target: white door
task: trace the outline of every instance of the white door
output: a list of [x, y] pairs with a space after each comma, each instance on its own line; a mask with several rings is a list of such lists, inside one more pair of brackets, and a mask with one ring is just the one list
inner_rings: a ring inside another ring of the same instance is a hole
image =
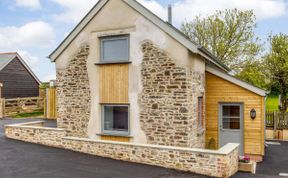
[[244, 155], [243, 144], [243, 132], [244, 128], [243, 121], [243, 106], [242, 104], [232, 103], [224, 103], [219, 105], [219, 144], [220, 148], [228, 143], [240, 143], [239, 152], [240, 155]]

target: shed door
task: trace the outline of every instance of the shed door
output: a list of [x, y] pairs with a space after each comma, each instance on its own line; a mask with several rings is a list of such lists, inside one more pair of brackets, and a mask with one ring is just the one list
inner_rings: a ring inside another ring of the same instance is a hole
[[239, 151], [240, 155], [244, 155], [243, 146], [243, 105], [241, 104], [226, 103], [224, 104], [220, 104], [219, 111], [219, 132], [220, 148], [228, 143], [238, 143], [240, 144]]

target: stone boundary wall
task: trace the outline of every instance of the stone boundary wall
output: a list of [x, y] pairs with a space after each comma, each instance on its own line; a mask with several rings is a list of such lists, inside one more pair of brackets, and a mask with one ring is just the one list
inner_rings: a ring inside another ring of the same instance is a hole
[[27, 142], [33, 143], [50, 146], [55, 147], [62, 148], [62, 138], [66, 136], [66, 132], [64, 129], [54, 128], [43, 127], [44, 123], [44, 121], [37, 121], [35, 122], [24, 123], [18, 124], [6, 125], [5, 128], [5, 136], [9, 138], [10, 138]]
[[42, 123], [40, 122], [32, 122], [34, 123], [18, 124], [9, 125], [5, 126], [5, 134], [8, 138], [55, 147], [62, 148], [83, 153], [120, 160], [139, 163], [152, 165], [197, 173], [209, 176], [220, 177], [229, 177], [238, 171], [238, 144], [229, 143], [217, 151], [193, 148], [189, 148], [166, 146], [152, 145], [142, 144], [126, 143], [110, 141], [95, 140], [75, 137], [66, 137], [66, 133], [65, 129], [41, 127]]

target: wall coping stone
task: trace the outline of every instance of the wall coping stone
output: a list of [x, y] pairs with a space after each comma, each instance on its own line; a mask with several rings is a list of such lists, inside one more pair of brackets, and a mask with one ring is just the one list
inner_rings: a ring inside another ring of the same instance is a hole
[[[192, 148], [178, 147], [172, 146], [156, 145], [148, 144], [130, 143], [113, 141], [99, 140], [92, 139], [88, 138], [72, 137], [63, 137], [63, 139], [72, 140], [76, 140], [80, 141], [91, 142], [107, 144], [111, 144], [127, 146], [134, 146], [152, 148], [162, 149], [171, 150], [187, 151], [211, 154], [226, 155], [230, 153], [238, 147], [239, 147], [239, 143], [229, 143], [225, 145], [218, 150], [212, 150], [196, 148]], [[32, 126], [35, 125], [42, 124], [46, 121], [35, 121], [33, 122], [29, 122], [6, 125], [5, 124], [5, 129], [6, 127], [19, 128], [26, 128], [39, 129], [46, 130], [61, 131], [65, 131], [65, 129], [58, 128], [54, 128], [37, 126]]]
[[[35, 129], [46, 130], [61, 131], [65, 131], [65, 129], [57, 128], [48, 127], [36, 126], [36, 125], [40, 124], [44, 124], [46, 122], [44, 121], [35, 121], [33, 122], [27, 122], [23, 123], [11, 124], [3, 126], [6, 128], [10, 127], [15, 128], [30, 128]], [[34, 124], [35, 126], [33, 126]]]
[[218, 150], [212, 150], [196, 148], [192, 148], [178, 147], [170, 146], [156, 145], [146, 144], [130, 143], [113, 141], [99, 140], [92, 139], [88, 138], [70, 137], [64, 137], [63, 139], [80, 141], [91, 142], [106, 144], [111, 144], [127, 146], [133, 146], [140, 147], [153, 148], [170, 150], [183, 151], [187, 151], [194, 152], [211, 154], [222, 155], [227, 155], [229, 154], [238, 147], [239, 147], [239, 144], [237, 143], [229, 143], [225, 145]]

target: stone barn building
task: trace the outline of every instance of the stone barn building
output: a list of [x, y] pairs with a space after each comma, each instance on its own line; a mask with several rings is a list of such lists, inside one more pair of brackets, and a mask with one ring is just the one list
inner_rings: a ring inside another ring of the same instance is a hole
[[[56, 64], [57, 78], [57, 96], [58, 116], [57, 120], [58, 130], [53, 131], [56, 138], [60, 137], [59, 141], [52, 139], [48, 143], [43, 129], [43, 135], [36, 135], [37, 142], [30, 136], [26, 139], [14, 133], [19, 132], [25, 135], [27, 127], [15, 126], [6, 128], [8, 137], [23, 140], [50, 145], [106, 157], [161, 166], [213, 176], [220, 177], [230, 176], [238, 170], [238, 149], [240, 155], [250, 155], [260, 160], [264, 154], [264, 137], [265, 113], [264, 100], [266, 95], [265, 91], [242, 81], [230, 75], [229, 68], [222, 64], [207, 50], [191, 41], [169, 23], [165, 22], [134, 0], [100, 0], [76, 27], [52, 53], [49, 57]], [[258, 114], [250, 118], [250, 111], [254, 111]], [[235, 141], [237, 146], [232, 146]]]

